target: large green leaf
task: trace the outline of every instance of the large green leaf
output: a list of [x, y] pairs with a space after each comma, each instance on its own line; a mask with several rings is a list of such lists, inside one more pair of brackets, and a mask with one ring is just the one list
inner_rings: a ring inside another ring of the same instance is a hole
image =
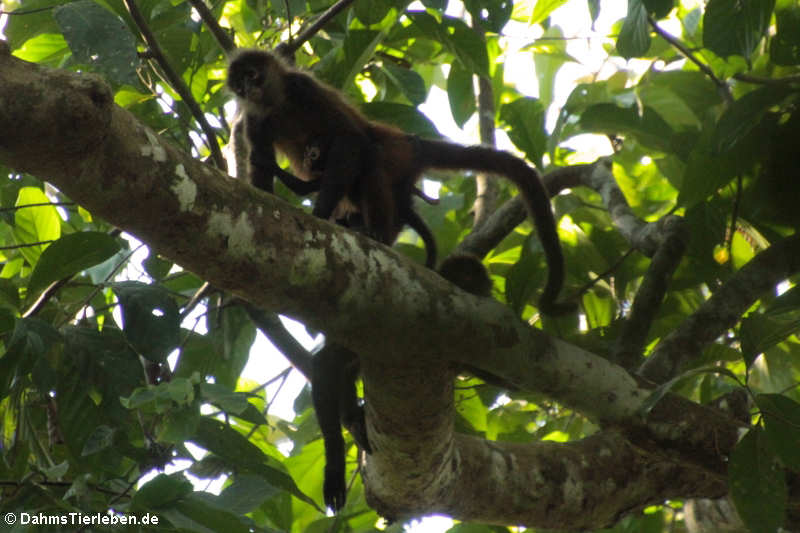
[[441, 134], [436, 129], [433, 123], [422, 113], [414, 107], [401, 104], [382, 102], [371, 102], [362, 106], [361, 108], [367, 116], [375, 120], [392, 124], [409, 133], [413, 133], [428, 138], [440, 138]]
[[645, 107], [640, 115], [638, 108], [624, 108], [611, 104], [596, 104], [585, 110], [580, 119], [580, 125], [586, 131], [616, 134], [630, 135], [647, 148], [663, 151], [669, 151], [673, 134], [672, 128], [653, 110]]
[[[51, 201], [42, 190], [36, 187], [23, 187], [19, 192], [16, 204], [18, 208], [15, 212], [13, 234], [18, 243], [24, 245], [39, 242], [53, 241], [61, 237], [61, 220], [55, 207], [50, 205]], [[20, 247], [20, 252], [30, 265], [36, 265], [40, 256], [47, 244]]]
[[197, 428], [197, 433], [193, 439], [195, 443], [225, 460], [228, 464], [242, 468], [261, 477], [275, 487], [286, 491], [303, 501], [317, 508], [315, 501], [299, 490], [293, 479], [283, 471], [268, 464], [269, 458], [256, 446], [235, 430], [220, 422], [206, 417], [202, 417]]
[[[43, 34], [55, 34], [58, 30], [58, 26], [53, 18], [52, 7], [67, 3], [70, 0], [25, 0], [24, 3], [16, 3], [18, 11], [24, 15], [11, 11], [12, 15], [8, 17], [8, 22], [3, 32], [12, 51], [17, 49], [30, 39]], [[10, 10], [12, 3], [4, 4], [2, 8]]]
[[96, 2], [89, 0], [79, 0], [54, 9], [53, 14], [76, 59], [81, 62], [92, 65], [108, 77], [118, 83], [138, 84], [136, 69], [139, 63], [135, 40], [122, 19]]
[[447, 81], [447, 90], [451, 113], [455, 122], [459, 127], [463, 127], [467, 120], [470, 118], [477, 108], [474, 87], [474, 82], [472, 73], [468, 72], [460, 63], [454, 62], [450, 68]]
[[619, 35], [617, 42], [617, 50], [622, 57], [628, 59], [635, 57], [643, 56], [649, 48], [651, 41], [647, 17], [647, 10], [642, 1], [643, 0], [629, 0], [628, 5], [628, 12]]
[[776, 394], [761, 394], [756, 397], [756, 401], [761, 411], [764, 421], [765, 433], [769, 443], [783, 463], [796, 472], [800, 472], [800, 420], [800, 404], [784, 395]]
[[771, 85], [759, 88], [746, 94], [733, 103], [719, 119], [714, 138], [714, 147], [719, 152], [725, 152], [736, 147], [737, 143], [742, 139], [755, 127], [759, 124], [761, 118], [771, 107], [780, 103], [793, 92], [788, 87]]
[[545, 110], [538, 99], [527, 97], [523, 97], [502, 106], [499, 114], [500, 118], [509, 128], [508, 133], [509, 137], [516, 146], [525, 153], [527, 158], [539, 168], [543, 168], [542, 157], [546, 150], [547, 134], [544, 129]]
[[770, 41], [770, 57], [773, 62], [779, 65], [792, 66], [800, 64], [800, 6], [795, 5], [784, 9], [776, 10], [776, 25], [777, 29], [775, 34]]
[[158, 287], [131, 281], [115, 283], [112, 287], [121, 305], [123, 325], [123, 330], [128, 340], [137, 352], [149, 360], [157, 362], [164, 362], [168, 354], [179, 345], [180, 319], [176, 303], [168, 293]]
[[767, 445], [763, 431], [753, 427], [736, 446], [731, 454], [728, 468], [730, 492], [740, 517], [753, 533], [774, 533], [784, 522], [788, 493], [783, 471], [776, 460], [776, 458]]
[[413, 105], [418, 105], [424, 102], [427, 95], [425, 83], [421, 76], [411, 69], [400, 67], [389, 61], [383, 63], [383, 70], [388, 79], [394, 84]]
[[726, 57], [733, 55], [738, 55], [747, 58], [751, 55], [769, 27], [771, 15], [775, 4], [775, 0], [709, 0], [706, 6], [703, 22], [703, 45], [719, 56]]
[[44, 250], [32, 273], [28, 288], [29, 296], [34, 296], [54, 281], [69, 277], [85, 269], [103, 262], [119, 251], [120, 247], [114, 238], [105, 233], [99, 232], [80, 232], [63, 236]]
[[434, 17], [427, 13], [421, 12], [408, 12], [408, 16], [420, 29], [423, 34], [437, 40], [458, 58], [467, 71], [489, 78], [488, 57], [485, 42], [478, 33], [467, 26], [463, 21], [451, 17], [443, 16], [441, 21], [437, 21]]
[[467, 9], [475, 22], [480, 24], [480, 28], [486, 31], [496, 33], [500, 33], [510, 18], [513, 10], [514, 4], [511, 0], [467, 0], [464, 2]]

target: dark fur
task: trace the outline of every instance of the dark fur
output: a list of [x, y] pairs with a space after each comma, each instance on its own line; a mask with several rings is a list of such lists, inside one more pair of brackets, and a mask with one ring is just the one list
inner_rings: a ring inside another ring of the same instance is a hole
[[[556, 301], [564, 280], [563, 258], [549, 199], [536, 171], [522, 160], [508, 153], [481, 146], [466, 147], [445, 141], [421, 140], [389, 125], [369, 121], [336, 91], [306, 73], [293, 68], [271, 53], [259, 50], [242, 50], [232, 56], [227, 84], [237, 97], [244, 114], [246, 138], [250, 149], [248, 175], [253, 185], [271, 192], [275, 175], [297, 195], [318, 193], [313, 210], [314, 215], [359, 230], [388, 245], [392, 245], [405, 224], [416, 230], [426, 244], [426, 265], [432, 268], [436, 261], [435, 241], [429, 228], [413, 209], [412, 197], [421, 195], [415, 184], [426, 168], [469, 169], [503, 175], [514, 182], [524, 197], [539, 234], [548, 264], [548, 278], [539, 306], [542, 312], [554, 314], [567, 309]], [[357, 355], [331, 342], [316, 355], [312, 380], [312, 397], [325, 444], [326, 458], [324, 496], [326, 505], [337, 511], [344, 505], [346, 496], [344, 450], [341, 424], [347, 425], [359, 445], [369, 452], [363, 410], [356, 397], [354, 385], [358, 369]], [[459, 263], [443, 264], [443, 275], [466, 289], [481, 295], [488, 295], [492, 285], [478, 258], [466, 259], [466, 272], [459, 273]], [[289, 158], [293, 174], [282, 169], [276, 164], [275, 149]]]

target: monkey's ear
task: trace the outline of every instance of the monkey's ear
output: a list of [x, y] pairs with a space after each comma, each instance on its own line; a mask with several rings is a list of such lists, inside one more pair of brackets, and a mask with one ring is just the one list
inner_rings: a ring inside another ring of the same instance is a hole
[[478, 296], [486, 297], [490, 297], [493, 284], [484, 265], [477, 256], [470, 254], [453, 254], [444, 259], [438, 270], [440, 275], [463, 290]]

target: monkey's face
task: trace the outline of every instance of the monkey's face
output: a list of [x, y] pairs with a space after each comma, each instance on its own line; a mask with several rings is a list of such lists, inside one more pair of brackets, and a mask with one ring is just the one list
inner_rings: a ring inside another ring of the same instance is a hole
[[237, 54], [230, 63], [228, 71], [227, 85], [236, 96], [246, 112], [264, 115], [282, 103], [282, 80], [279, 63], [270, 53], [259, 50], [245, 50]]

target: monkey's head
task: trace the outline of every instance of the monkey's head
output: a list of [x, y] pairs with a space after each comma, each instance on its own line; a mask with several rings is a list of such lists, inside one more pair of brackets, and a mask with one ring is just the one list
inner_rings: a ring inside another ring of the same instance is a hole
[[282, 61], [270, 52], [254, 49], [243, 49], [234, 53], [231, 57], [228, 69], [227, 86], [234, 94], [246, 112], [262, 115], [268, 114], [275, 108], [281, 105], [285, 97], [283, 80], [286, 68]]

